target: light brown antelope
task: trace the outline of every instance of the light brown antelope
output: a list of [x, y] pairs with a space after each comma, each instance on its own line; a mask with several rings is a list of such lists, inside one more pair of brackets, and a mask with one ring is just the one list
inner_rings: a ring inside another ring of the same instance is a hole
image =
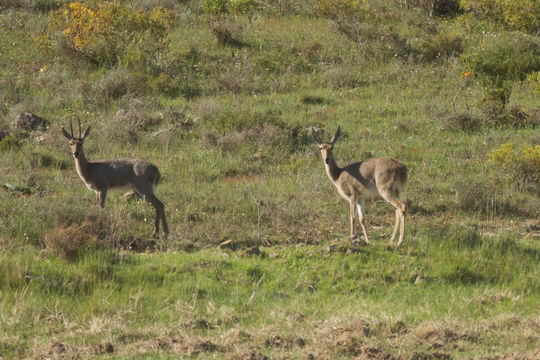
[[145, 196], [146, 201], [150, 202], [156, 211], [156, 216], [153, 235], [157, 236], [159, 232], [159, 224], [161, 219], [164, 235], [168, 236], [168, 228], [165, 216], [164, 205], [154, 194], [156, 188], [159, 182], [161, 176], [157, 167], [153, 164], [144, 160], [136, 159], [118, 159], [110, 160], [88, 161], [84, 155], [83, 146], [84, 141], [90, 130], [90, 125], [81, 137], [81, 125], [79, 120], [79, 137], [75, 138], [73, 132], [73, 126], [70, 120], [71, 135], [62, 127], [63, 135], [69, 140], [78, 175], [89, 189], [95, 191], [98, 205], [103, 208], [106, 200], [107, 193], [109, 189], [114, 189], [130, 187]]
[[378, 194], [395, 208], [395, 226], [389, 244], [394, 244], [394, 241], [399, 227], [400, 231], [397, 247], [403, 242], [404, 231], [405, 206], [399, 199], [400, 193], [407, 181], [407, 167], [395, 159], [386, 157], [380, 158], [374, 158], [351, 164], [342, 168], [337, 166], [333, 153], [333, 147], [340, 135], [341, 131], [339, 125], [336, 132], [329, 143], [321, 141], [316, 131], [312, 127], [312, 135], [319, 146], [328, 176], [337, 189], [339, 194], [349, 203], [350, 229], [351, 240], [356, 239], [354, 223], [356, 209], [366, 244], [369, 241], [364, 221], [364, 200], [369, 197]]

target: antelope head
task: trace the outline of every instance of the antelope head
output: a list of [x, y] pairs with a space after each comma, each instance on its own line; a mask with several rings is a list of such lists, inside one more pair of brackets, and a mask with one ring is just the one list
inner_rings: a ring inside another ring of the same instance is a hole
[[341, 132], [340, 126], [339, 125], [336, 131], [336, 132], [330, 141], [331, 142], [323, 142], [319, 137], [316, 131], [312, 127], [312, 135], [316, 142], [318, 143], [321, 154], [325, 164], [329, 164], [333, 156], [332, 150], [335, 143], [339, 137]]
[[88, 126], [84, 133], [81, 136], [81, 127], [80, 120], [78, 120], [79, 130], [79, 136], [77, 139], [74, 135], [73, 130], [73, 126], [70, 118], [70, 127], [71, 133], [69, 133], [62, 127], [62, 131], [65, 137], [69, 140], [73, 156], [76, 160], [83, 152], [83, 143], [90, 130], [90, 126]]

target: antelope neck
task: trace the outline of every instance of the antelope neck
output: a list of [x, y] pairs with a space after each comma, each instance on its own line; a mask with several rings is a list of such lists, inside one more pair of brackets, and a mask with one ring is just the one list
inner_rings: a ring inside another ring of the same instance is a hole
[[83, 179], [87, 177], [88, 173], [88, 163], [87, 159], [86, 159], [83, 151], [81, 150], [77, 158], [75, 158], [76, 168], [78, 175]]
[[333, 156], [333, 155], [329, 157], [329, 162], [325, 164], [326, 170], [328, 175], [332, 181], [336, 181], [339, 177], [342, 171], [342, 169], [338, 167]]

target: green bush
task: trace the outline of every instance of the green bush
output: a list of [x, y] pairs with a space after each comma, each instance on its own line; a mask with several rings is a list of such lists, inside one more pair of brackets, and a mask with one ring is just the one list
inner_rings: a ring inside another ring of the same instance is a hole
[[507, 104], [510, 96], [513, 82], [517, 80], [524, 80], [528, 74], [540, 70], [540, 42], [538, 39], [521, 35], [512, 34], [508, 35], [497, 35], [493, 37], [487, 37], [476, 47], [470, 50], [462, 56], [462, 59], [471, 71], [480, 77], [482, 84], [486, 102], [494, 105], [498, 112]]
[[441, 32], [423, 41], [420, 48], [421, 54], [428, 60], [432, 60], [441, 59], [461, 54], [463, 51], [463, 44], [461, 36], [455, 32], [449, 31], [441, 31]]
[[204, 0], [203, 8], [206, 13], [212, 15], [222, 15], [231, 13], [238, 14], [250, 14], [256, 9], [257, 5], [257, 0]]
[[152, 80], [151, 87], [153, 90], [165, 95], [171, 96], [175, 96], [179, 92], [179, 88], [176, 79], [169, 75], [165, 73], [161, 73], [159, 76]]
[[0, 140], [0, 152], [9, 151], [14, 148], [18, 147], [20, 144], [17, 138], [11, 135], [7, 135]]
[[440, 0], [436, 1], [432, 0], [409, 0], [405, 2], [407, 6], [411, 6], [421, 8], [427, 11], [429, 11], [430, 15], [445, 16], [445, 15], [450, 16], [456, 14], [460, 12], [459, 0]]

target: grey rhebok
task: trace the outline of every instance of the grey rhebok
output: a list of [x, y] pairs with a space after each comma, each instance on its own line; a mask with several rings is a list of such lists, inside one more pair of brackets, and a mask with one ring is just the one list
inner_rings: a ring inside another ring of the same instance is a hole
[[74, 137], [72, 121], [70, 121], [71, 134], [62, 128], [64, 136], [69, 140], [78, 175], [89, 189], [95, 191], [98, 205], [103, 208], [106, 200], [107, 193], [109, 189], [119, 189], [130, 187], [146, 197], [144, 198], [155, 208], [156, 214], [153, 235], [157, 236], [159, 232], [159, 223], [162, 222], [163, 231], [166, 237], [169, 233], [165, 215], [164, 205], [154, 194], [161, 177], [159, 170], [154, 164], [144, 160], [127, 158], [128, 159], [121, 159], [90, 161], [86, 159], [83, 149], [83, 143], [90, 130], [90, 125], [81, 136], [81, 125], [79, 120], [79, 138]]
[[354, 223], [356, 209], [366, 243], [370, 243], [368, 237], [364, 221], [364, 215], [365, 199], [369, 197], [379, 195], [394, 207], [396, 216], [394, 228], [390, 241], [390, 245], [393, 245], [398, 229], [400, 230], [397, 247], [403, 242], [404, 234], [405, 205], [399, 199], [401, 191], [405, 187], [408, 176], [407, 167], [395, 159], [387, 157], [373, 158], [364, 161], [353, 163], [341, 168], [336, 163], [333, 153], [334, 146], [340, 135], [341, 131], [339, 125], [336, 132], [329, 143], [321, 141], [316, 131], [312, 127], [312, 135], [319, 146], [328, 176], [338, 191], [342, 198], [349, 202], [350, 231], [351, 239], [356, 239]]

